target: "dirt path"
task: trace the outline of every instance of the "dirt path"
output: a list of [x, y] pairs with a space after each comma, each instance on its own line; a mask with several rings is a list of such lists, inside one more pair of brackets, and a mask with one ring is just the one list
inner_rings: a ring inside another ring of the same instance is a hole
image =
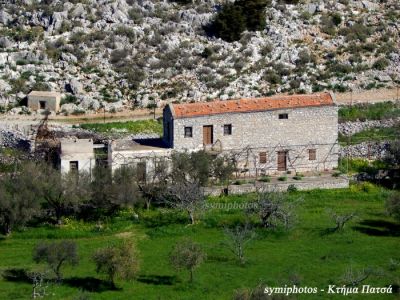
[[373, 103], [389, 101], [399, 101], [400, 97], [400, 88], [395, 88], [391, 89], [383, 89], [371, 90], [359, 92], [355, 92], [351, 93], [352, 92], [342, 93], [335, 93], [335, 102], [339, 105], [345, 105], [361, 103]]
[[[74, 124], [93, 123], [104, 123], [115, 122], [133, 120], [139, 120], [150, 119], [154, 118], [154, 112], [147, 109], [138, 109], [136, 110], [125, 110], [121, 112], [113, 113], [103, 113], [101, 112], [93, 114], [89, 114], [74, 116], [64, 116], [60, 115], [54, 116], [49, 117], [49, 120], [54, 122]], [[157, 109], [155, 113], [156, 118], [162, 116], [162, 109]]]

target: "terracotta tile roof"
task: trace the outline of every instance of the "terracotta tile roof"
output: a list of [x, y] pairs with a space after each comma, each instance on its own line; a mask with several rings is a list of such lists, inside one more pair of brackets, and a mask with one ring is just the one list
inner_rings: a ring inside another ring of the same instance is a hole
[[318, 106], [333, 105], [333, 100], [331, 94], [327, 93], [318, 93], [320, 94], [302, 95], [274, 96], [272, 97], [221, 101], [220, 99], [212, 102], [177, 104], [171, 104], [172, 108], [171, 109], [175, 118], [180, 118], [229, 113], [249, 112], [293, 108]]

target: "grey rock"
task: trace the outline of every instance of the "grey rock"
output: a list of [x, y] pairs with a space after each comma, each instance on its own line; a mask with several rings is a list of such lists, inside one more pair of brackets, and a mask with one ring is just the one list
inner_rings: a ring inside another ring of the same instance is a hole
[[12, 47], [13, 46], [13, 42], [7, 37], [3, 36], [1, 37], [0, 38], [0, 48], [2, 48], [7, 49]]
[[11, 90], [11, 86], [5, 81], [6, 80], [0, 79], [0, 92], [7, 92]]
[[66, 86], [67, 91], [71, 92], [75, 95], [80, 94], [83, 92], [83, 88], [82, 84], [76, 79], [74, 78], [70, 80], [69, 84], [67, 84], [67, 88]]
[[388, 82], [392, 81], [391, 77], [389, 75], [385, 74], [381, 74], [377, 76], [377, 79], [382, 82]]
[[0, 10], [0, 23], [4, 25], [8, 25], [12, 20], [12, 16], [4, 10]]
[[0, 65], [5, 65], [8, 61], [8, 57], [9, 57], [8, 53], [0, 53]]
[[77, 57], [70, 53], [64, 52], [61, 53], [61, 58], [63, 61], [75, 63], [79, 61], [78, 60]]
[[317, 9], [317, 5], [314, 3], [310, 3], [306, 5], [305, 6], [305, 11], [306, 11], [311, 14], [312, 14], [312, 15], [316, 13]]
[[364, 8], [370, 11], [371, 10], [378, 10], [379, 8], [379, 4], [375, 3], [374, 3], [370, 1], [362, 0], [364, 1], [361, 1]]
[[66, 103], [68, 104], [63, 104], [60, 109], [61, 109], [61, 112], [64, 112], [71, 113], [80, 109], [79, 108], [77, 105], [70, 103]]

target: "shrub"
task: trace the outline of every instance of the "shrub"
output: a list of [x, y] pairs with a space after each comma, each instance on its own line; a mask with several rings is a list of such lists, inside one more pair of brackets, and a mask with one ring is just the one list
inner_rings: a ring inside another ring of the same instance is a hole
[[295, 180], [303, 180], [301, 179], [305, 176], [304, 175], [300, 173], [296, 173], [296, 175], [292, 178]]
[[266, 7], [270, 2], [270, 0], [239, 0], [233, 3], [227, 3], [217, 15], [209, 26], [208, 31], [213, 34], [229, 42], [237, 41], [241, 38], [241, 33], [246, 30], [252, 31], [256, 31], [264, 29], [266, 24], [265, 17], [265, 11]]
[[287, 181], [288, 177], [286, 176], [281, 176], [277, 178], [279, 179], [277, 180], [282, 181]]
[[271, 177], [269, 176], [263, 176], [258, 180], [261, 182], [270, 182], [271, 181]]
[[343, 36], [346, 36], [347, 41], [359, 40], [363, 42], [371, 35], [373, 31], [372, 28], [368, 27], [361, 23], [355, 23], [355, 24], [349, 27], [345, 27], [339, 30], [339, 34]]
[[125, 49], [117, 49], [113, 51], [112, 52], [110, 56], [110, 62], [115, 65], [119, 63], [127, 57], [128, 53], [129, 52]]
[[298, 191], [298, 189], [294, 184], [290, 184], [287, 189], [287, 192], [294, 192]]
[[264, 73], [263, 79], [268, 82], [272, 84], [277, 84], [281, 83], [281, 78], [275, 71], [271, 70], [266, 70]]
[[373, 67], [373, 68], [378, 70], [382, 70], [386, 69], [389, 65], [389, 60], [385, 58], [380, 58], [374, 62]]
[[143, 21], [143, 14], [140, 8], [131, 8], [128, 12], [128, 14], [131, 20], [132, 20], [137, 24], [141, 24]]

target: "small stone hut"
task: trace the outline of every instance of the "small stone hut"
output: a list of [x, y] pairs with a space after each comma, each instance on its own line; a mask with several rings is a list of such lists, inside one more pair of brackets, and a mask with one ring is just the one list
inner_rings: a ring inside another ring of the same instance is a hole
[[32, 91], [32, 92], [28, 94], [28, 106], [31, 110], [35, 111], [40, 110], [47, 110], [57, 112], [59, 112], [60, 109], [61, 95], [59, 92], [49, 91]]

